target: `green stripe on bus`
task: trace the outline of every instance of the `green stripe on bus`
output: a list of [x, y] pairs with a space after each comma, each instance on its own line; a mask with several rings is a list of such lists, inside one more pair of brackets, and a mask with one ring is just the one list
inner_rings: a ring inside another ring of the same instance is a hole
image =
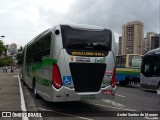
[[45, 86], [51, 87], [52, 85], [52, 81], [50, 80], [40, 78], [42, 79], [37, 78], [39, 79], [36, 80], [37, 82], [38, 83]]
[[140, 71], [116, 71], [116, 73], [123, 74], [140, 74]]
[[34, 65], [27, 65], [29, 71], [27, 72], [29, 72], [28, 75], [32, 80], [34, 76], [36, 78], [36, 82], [42, 85], [50, 87], [52, 86], [52, 80], [49, 80], [41, 78], [37, 73], [37, 71], [41, 69], [42, 67], [47, 66], [52, 66], [52, 65], [57, 63], [57, 60], [56, 59], [46, 58], [41, 61], [43, 62], [32, 64]]
[[45, 66], [52, 65], [57, 63], [57, 60], [55, 59], [43, 59], [41, 63], [34, 64], [32, 67], [33, 72], [34, 71], [38, 70], [43, 67]]

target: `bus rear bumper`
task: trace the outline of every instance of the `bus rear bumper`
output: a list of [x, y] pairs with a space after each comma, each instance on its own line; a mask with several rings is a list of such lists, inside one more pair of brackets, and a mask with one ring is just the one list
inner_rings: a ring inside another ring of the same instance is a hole
[[83, 101], [92, 100], [107, 99], [115, 99], [115, 95], [116, 85], [113, 89], [112, 86], [109, 85], [109, 86], [102, 88], [97, 92], [90, 92], [76, 93], [73, 87], [72, 89], [64, 86], [57, 91], [52, 85], [53, 91], [53, 95], [51, 101], [52, 102], [59, 102], [74, 101]]

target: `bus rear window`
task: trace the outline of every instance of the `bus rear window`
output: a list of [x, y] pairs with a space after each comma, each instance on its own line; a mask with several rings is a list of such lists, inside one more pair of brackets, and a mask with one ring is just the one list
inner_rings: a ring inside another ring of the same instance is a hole
[[105, 29], [100, 31], [94, 30], [86, 30], [73, 28], [69, 26], [65, 25], [61, 25], [61, 29], [63, 42], [63, 48], [69, 49], [73, 49], [88, 50], [92, 50], [105, 51], [109, 51], [111, 50], [112, 34], [110, 30]]

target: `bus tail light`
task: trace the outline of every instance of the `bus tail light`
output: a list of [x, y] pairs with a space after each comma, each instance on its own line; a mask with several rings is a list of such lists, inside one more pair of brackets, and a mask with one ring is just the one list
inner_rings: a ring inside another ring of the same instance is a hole
[[62, 86], [62, 82], [59, 69], [57, 65], [55, 64], [54, 63], [52, 70], [52, 83], [56, 89], [58, 89]]
[[116, 83], [116, 68], [114, 66], [114, 70], [111, 82], [111, 86], [114, 87], [115, 87]]

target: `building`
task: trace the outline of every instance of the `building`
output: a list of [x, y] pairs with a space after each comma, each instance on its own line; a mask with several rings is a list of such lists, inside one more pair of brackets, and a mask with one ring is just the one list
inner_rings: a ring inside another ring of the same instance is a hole
[[11, 46], [12, 45], [5, 45], [6, 49], [6, 56], [10, 56]]
[[154, 32], [148, 32], [146, 36], [146, 38], [144, 42], [144, 51], [146, 52], [156, 48], [160, 47], [160, 34], [158, 34]]
[[5, 56], [10, 56], [15, 57], [17, 54], [18, 50], [17, 49], [17, 45], [14, 43], [10, 45], [5, 45], [6, 49], [6, 50]]
[[17, 44], [13, 43], [10, 45], [12, 49], [17, 49]]
[[122, 55], [122, 36], [119, 36], [119, 40], [118, 51], [118, 55]]
[[143, 45], [143, 54], [147, 52], [147, 38], [144, 38]]
[[143, 28], [144, 26], [142, 22], [140, 21], [132, 21], [134, 22], [129, 22], [123, 25], [122, 28], [122, 54], [143, 54], [143, 38], [144, 40], [143, 35], [144, 37]]
[[115, 54], [118, 55], [118, 43], [115, 43]]
[[156, 35], [156, 33], [152, 32], [148, 32], [146, 38], [146, 49], [145, 47], [146, 51], [150, 51], [151, 49], [151, 37]]
[[12, 56], [16, 56], [17, 52], [17, 45], [14, 43], [13, 43], [10, 45], [11, 47], [10, 51], [11, 49], [10, 53]]
[[151, 50], [154, 49], [158, 48], [159, 46], [160, 48], [160, 34], [156, 34], [153, 36], [151, 36]]

